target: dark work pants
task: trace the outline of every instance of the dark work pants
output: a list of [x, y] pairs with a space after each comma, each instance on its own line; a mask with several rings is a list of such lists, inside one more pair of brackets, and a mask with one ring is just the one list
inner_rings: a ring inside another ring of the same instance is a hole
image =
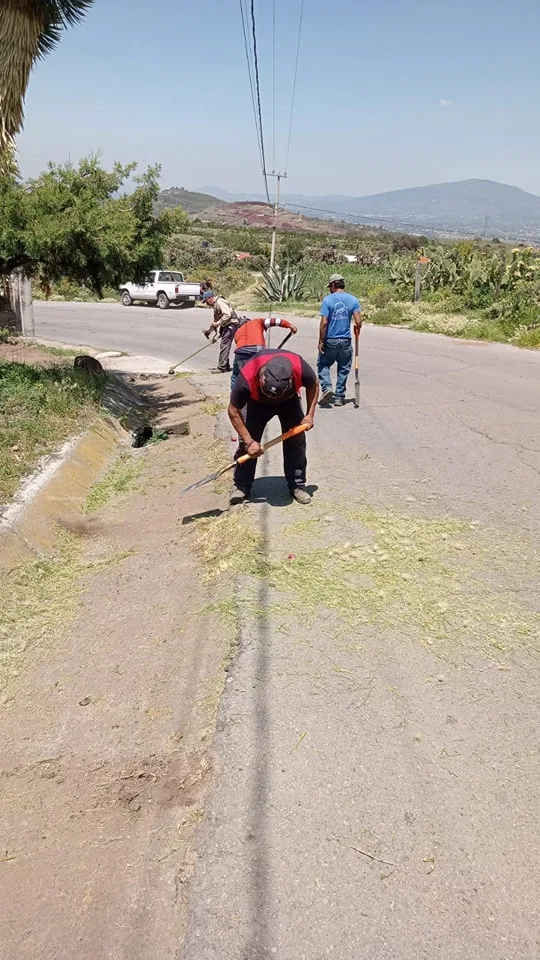
[[[253, 439], [260, 442], [267, 423], [275, 416], [279, 417], [282, 433], [301, 423], [304, 414], [298, 395], [292, 399], [279, 403], [262, 403], [249, 399], [247, 406], [246, 423], [248, 431]], [[290, 490], [304, 486], [306, 482], [306, 441], [305, 432], [283, 442], [283, 456], [285, 477]], [[234, 485], [247, 494], [249, 494], [255, 476], [257, 459], [250, 459], [246, 463], [236, 466], [234, 476]], [[245, 445], [241, 442], [237, 451], [237, 457], [245, 453]]]
[[219, 356], [218, 361], [218, 369], [223, 372], [227, 371], [230, 367], [229, 362], [229, 356], [232, 345], [234, 339], [234, 335], [237, 329], [237, 324], [230, 323], [224, 328], [221, 335]]

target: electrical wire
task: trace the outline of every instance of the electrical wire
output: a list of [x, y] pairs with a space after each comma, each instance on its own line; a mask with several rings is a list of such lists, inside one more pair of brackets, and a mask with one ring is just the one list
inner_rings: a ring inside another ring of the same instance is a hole
[[367, 225], [375, 225], [386, 229], [390, 232], [394, 232], [401, 227], [408, 227], [412, 228], [421, 235], [425, 230], [433, 232], [441, 232], [434, 226], [424, 223], [413, 222], [396, 218], [391, 221], [386, 220], [382, 217], [377, 217], [373, 215], [364, 215], [332, 210], [294, 203], [295, 202], [284, 201], [284, 207], [302, 210], [309, 210], [315, 212], [328, 214], [342, 221], [348, 218], [359, 225], [363, 224], [359, 221], [367, 221]]
[[258, 60], [256, 31], [255, 10], [254, 0], [251, 0], [250, 6], [253, 42], [254, 66], [255, 86], [256, 90], [258, 118], [260, 136], [262, 159], [262, 170], [267, 201], [269, 205], [271, 203], [269, 194], [265, 156], [264, 139], [261, 102], [259, 73]]
[[288, 169], [289, 156], [290, 150], [295, 100], [299, 61], [304, 10], [304, 0], [301, 0], [298, 33], [295, 65], [293, 81], [290, 116], [286, 154], [285, 171], [289, 170]]
[[273, 121], [272, 158], [273, 170], [276, 170], [276, 0], [273, 0], [272, 17], [272, 123]]
[[247, 15], [244, 11], [243, 0], [239, 0], [245, 51], [251, 95], [253, 113], [261, 168], [264, 168], [263, 151], [260, 136], [257, 114], [253, 74], [247, 31]]

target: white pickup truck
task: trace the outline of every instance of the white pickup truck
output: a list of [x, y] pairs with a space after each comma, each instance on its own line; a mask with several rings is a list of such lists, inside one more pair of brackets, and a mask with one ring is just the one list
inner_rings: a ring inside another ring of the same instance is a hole
[[121, 302], [125, 306], [130, 306], [136, 301], [157, 303], [159, 309], [167, 309], [171, 303], [176, 304], [193, 304], [200, 299], [200, 283], [186, 283], [183, 274], [176, 271], [166, 270], [162, 271], [156, 270], [150, 272], [146, 283], [142, 284], [126, 283], [120, 287]]

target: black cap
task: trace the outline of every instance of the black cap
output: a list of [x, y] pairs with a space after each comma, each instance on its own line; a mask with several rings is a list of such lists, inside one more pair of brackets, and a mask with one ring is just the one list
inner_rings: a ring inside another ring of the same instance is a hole
[[264, 395], [270, 399], [281, 399], [294, 392], [293, 371], [291, 361], [286, 357], [278, 355], [269, 359], [261, 369], [260, 376], [261, 389]]

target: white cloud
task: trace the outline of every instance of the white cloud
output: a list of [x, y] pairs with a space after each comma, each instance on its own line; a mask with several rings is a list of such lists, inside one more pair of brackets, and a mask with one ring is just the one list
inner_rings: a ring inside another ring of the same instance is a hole
[[448, 107], [452, 105], [453, 101], [447, 99], [441, 98], [439, 102], [441, 107]]

